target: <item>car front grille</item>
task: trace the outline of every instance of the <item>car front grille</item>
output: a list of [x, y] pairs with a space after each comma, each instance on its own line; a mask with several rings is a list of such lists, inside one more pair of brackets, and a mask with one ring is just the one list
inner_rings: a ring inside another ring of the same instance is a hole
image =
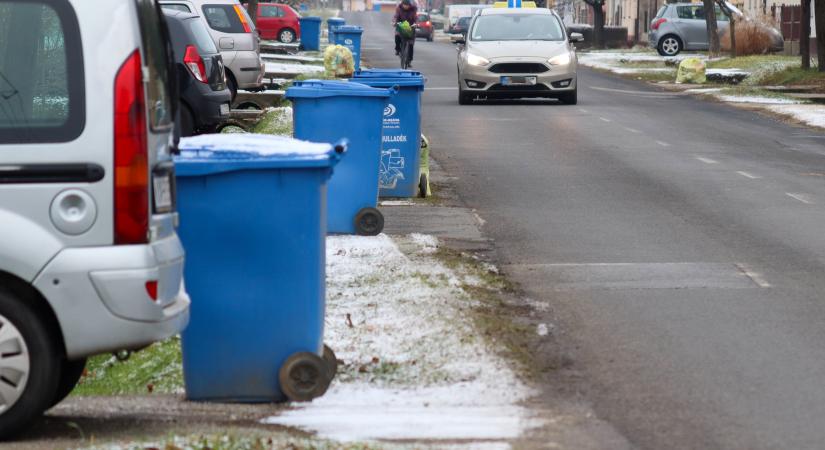
[[549, 70], [549, 68], [543, 64], [539, 63], [499, 63], [490, 67], [489, 71], [495, 73], [520, 74], [534, 74], [543, 73]]
[[507, 86], [499, 84], [495, 84], [490, 87], [488, 91], [497, 92], [501, 92], [524, 91], [528, 92], [545, 91], [549, 91], [549, 89], [546, 85], [542, 84], [530, 85], [511, 85]]

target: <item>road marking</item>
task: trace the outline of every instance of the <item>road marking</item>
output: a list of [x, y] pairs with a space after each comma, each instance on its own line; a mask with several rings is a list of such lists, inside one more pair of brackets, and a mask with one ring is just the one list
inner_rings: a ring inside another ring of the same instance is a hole
[[808, 195], [799, 193], [786, 193], [786, 195], [794, 199], [806, 204], [812, 204], [813, 202], [809, 197]]
[[599, 119], [605, 122], [611, 122], [611, 120], [603, 117], [599, 117]]
[[701, 157], [696, 157], [696, 159], [704, 163], [709, 164], [718, 164], [718, 161], [709, 158]]
[[662, 141], [657, 141], [659, 140], [655, 141], [658, 145], [665, 147], [669, 147], [670, 145], [669, 143]]
[[754, 175], [744, 171], [737, 171], [736, 173], [744, 177], [751, 179], [758, 179], [762, 177], [755, 175]]
[[640, 133], [640, 131], [632, 128], [625, 127], [625, 131], [626, 130], [632, 133], [636, 133], [636, 134]]
[[580, 112], [584, 113], [588, 113], [588, 110], [581, 108], [579, 108]]
[[736, 266], [743, 274], [749, 278], [761, 288], [768, 288], [772, 285], [766, 281], [760, 273], [755, 272], [748, 266], [737, 262]]

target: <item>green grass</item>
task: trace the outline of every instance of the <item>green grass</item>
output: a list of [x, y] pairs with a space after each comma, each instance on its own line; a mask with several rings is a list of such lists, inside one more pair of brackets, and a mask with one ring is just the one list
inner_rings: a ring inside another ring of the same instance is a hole
[[283, 109], [268, 110], [262, 118], [251, 130], [252, 133], [286, 136], [292, 136], [293, 127], [292, 124], [292, 119], [288, 114], [287, 110]]
[[87, 362], [86, 371], [72, 394], [84, 396], [95, 395], [130, 395], [154, 393], [171, 393], [180, 392], [183, 388], [180, 337], [174, 337], [154, 344], [139, 352], [134, 353], [127, 361], [121, 362], [111, 355], [101, 355], [93, 357]]
[[825, 72], [818, 72], [816, 68], [808, 69], [803, 69], [800, 67], [791, 67], [779, 72], [773, 73], [763, 78], [763, 83], [767, 85], [817, 85], [825, 90]]
[[799, 58], [793, 56], [771, 55], [752, 55], [734, 58], [727, 58], [718, 60], [708, 61], [707, 68], [731, 69], [735, 68], [745, 70], [754, 70], [761, 69], [768, 65], [778, 65], [776, 64], [788, 65], [799, 64]]

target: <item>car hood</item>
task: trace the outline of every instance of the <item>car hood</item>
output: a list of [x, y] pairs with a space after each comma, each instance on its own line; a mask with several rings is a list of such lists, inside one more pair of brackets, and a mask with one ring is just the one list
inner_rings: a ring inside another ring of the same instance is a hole
[[528, 58], [540, 58], [547, 59], [568, 52], [568, 47], [566, 41], [555, 41], [525, 40], [523, 41], [482, 41], [470, 42], [466, 49], [474, 54], [491, 60], [501, 58], [521, 57]]

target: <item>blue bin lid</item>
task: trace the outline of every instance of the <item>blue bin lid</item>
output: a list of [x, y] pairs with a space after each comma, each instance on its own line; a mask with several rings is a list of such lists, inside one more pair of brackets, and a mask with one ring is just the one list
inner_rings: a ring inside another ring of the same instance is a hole
[[317, 22], [321, 22], [321, 17], [312, 16], [308, 16], [306, 17], [299, 17], [299, 21]]
[[359, 34], [363, 32], [363, 28], [359, 26], [349, 25], [343, 25], [336, 28], [336, 34], [339, 33], [357, 33]]
[[355, 72], [352, 79], [357, 82], [369, 85], [375, 87], [390, 87], [394, 86], [407, 87], [418, 87], [423, 88], [426, 80], [420, 72], [392, 69], [368, 69]]
[[340, 23], [344, 23], [345, 21], [345, 19], [336, 17], [331, 17], [327, 19], [327, 22]]
[[388, 97], [395, 93], [392, 89], [375, 88], [359, 83], [337, 80], [307, 80], [295, 82], [291, 87], [286, 90], [285, 97], [289, 99], [294, 98], [321, 98], [339, 96], [368, 97]]
[[180, 176], [198, 176], [244, 170], [295, 168], [325, 168], [334, 166], [346, 150], [346, 141], [342, 141], [335, 145], [302, 141], [282, 136], [254, 134], [211, 134], [180, 139], [180, 154], [174, 157], [176, 174]]

